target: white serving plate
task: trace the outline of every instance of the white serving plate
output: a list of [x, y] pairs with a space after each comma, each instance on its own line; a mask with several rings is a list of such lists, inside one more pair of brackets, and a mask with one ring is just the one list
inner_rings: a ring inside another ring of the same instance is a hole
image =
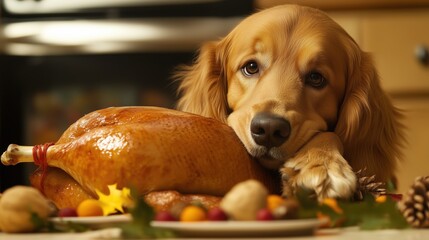
[[[272, 237], [291, 236], [312, 235], [317, 228], [325, 222], [319, 219], [295, 219], [293, 220], [254, 221], [215, 221], [193, 222], [179, 222], [157, 221], [152, 221], [151, 224], [154, 227], [160, 228], [172, 231], [181, 237]], [[93, 217], [57, 217], [51, 218], [51, 221], [59, 227], [64, 226], [70, 223], [74, 223], [84, 225], [92, 229], [97, 229], [113, 227], [117, 227], [121, 224], [129, 222], [133, 219], [129, 214], [120, 215]]]

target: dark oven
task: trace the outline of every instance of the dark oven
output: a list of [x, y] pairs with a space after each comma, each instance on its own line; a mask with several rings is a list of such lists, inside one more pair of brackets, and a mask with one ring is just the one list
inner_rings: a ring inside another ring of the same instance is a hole
[[[2, 0], [1, 5], [0, 42], [0, 128], [1, 152], [11, 143], [31, 145], [55, 141], [68, 126], [86, 113], [96, 109], [113, 106], [136, 105], [149, 105], [173, 108], [176, 100], [176, 83], [170, 79], [176, 65], [191, 63], [196, 51], [202, 42], [217, 39], [226, 34], [242, 17], [252, 12], [252, 1], [242, 0], [161, 0], [75, 0], [71, 1], [51, 0]], [[17, 184], [28, 184], [28, 174], [35, 169], [32, 164], [23, 164], [11, 167], [0, 166], [0, 191]]]

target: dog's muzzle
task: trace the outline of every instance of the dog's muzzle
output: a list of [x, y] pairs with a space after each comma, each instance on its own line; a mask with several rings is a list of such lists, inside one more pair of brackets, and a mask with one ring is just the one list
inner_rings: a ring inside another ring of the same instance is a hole
[[289, 121], [277, 115], [266, 113], [258, 113], [252, 120], [250, 126], [251, 135], [256, 144], [265, 147], [269, 149], [273, 147], [278, 147], [284, 143], [290, 136], [291, 128]]
[[250, 131], [252, 138], [258, 147], [254, 148], [253, 154], [262, 165], [267, 168], [272, 169], [277, 169], [282, 166], [285, 160], [285, 156], [279, 148], [282, 144], [286, 142], [290, 135], [291, 129], [290, 123], [285, 119], [277, 115], [266, 113], [258, 113], [252, 120], [250, 126]]

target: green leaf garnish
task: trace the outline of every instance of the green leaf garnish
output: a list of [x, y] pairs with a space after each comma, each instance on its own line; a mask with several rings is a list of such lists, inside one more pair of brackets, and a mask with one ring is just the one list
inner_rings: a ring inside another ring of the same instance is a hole
[[56, 225], [52, 222], [47, 219], [42, 218], [36, 213], [31, 211], [31, 215], [30, 219], [34, 226], [35, 226], [35, 230], [38, 232], [53, 232], [51, 233], [60, 232], [82, 232], [90, 230], [87, 226], [81, 224], [75, 223], [69, 221], [65, 221], [63, 225], [59, 226]]
[[327, 205], [319, 204], [315, 198], [311, 196], [311, 192], [303, 190], [300, 190], [297, 195], [298, 200], [300, 203], [299, 218], [315, 218], [319, 212], [329, 217], [333, 226], [341, 226], [345, 227], [350, 226], [358, 226], [364, 230], [386, 229], [390, 228], [401, 229], [409, 227], [409, 225], [398, 208], [397, 203], [389, 197], [387, 197], [386, 201], [380, 203], [375, 201], [374, 197], [370, 194], [365, 195], [363, 201], [353, 201], [337, 200], [340, 208], [344, 211], [341, 214], [335, 211]]
[[131, 189], [131, 195], [134, 200], [135, 198], [135, 206], [130, 210], [133, 220], [131, 223], [128, 223], [121, 226], [122, 232], [122, 237], [127, 238], [170, 238], [175, 236], [172, 231], [156, 228], [151, 226], [150, 222], [154, 219], [155, 213], [152, 207], [145, 202], [143, 198], [138, 197], [134, 189]]

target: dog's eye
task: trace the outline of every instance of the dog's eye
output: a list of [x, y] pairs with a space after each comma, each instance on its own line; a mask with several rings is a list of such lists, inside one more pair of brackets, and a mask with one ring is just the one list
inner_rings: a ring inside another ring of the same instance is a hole
[[257, 62], [252, 60], [252, 61], [245, 62], [247, 63], [242, 67], [241, 71], [246, 77], [250, 77], [254, 75], [259, 73], [259, 67]]
[[324, 87], [328, 84], [324, 76], [323, 78], [323, 75], [317, 72], [311, 72], [307, 74], [305, 78], [305, 83], [311, 87], [319, 89]]

